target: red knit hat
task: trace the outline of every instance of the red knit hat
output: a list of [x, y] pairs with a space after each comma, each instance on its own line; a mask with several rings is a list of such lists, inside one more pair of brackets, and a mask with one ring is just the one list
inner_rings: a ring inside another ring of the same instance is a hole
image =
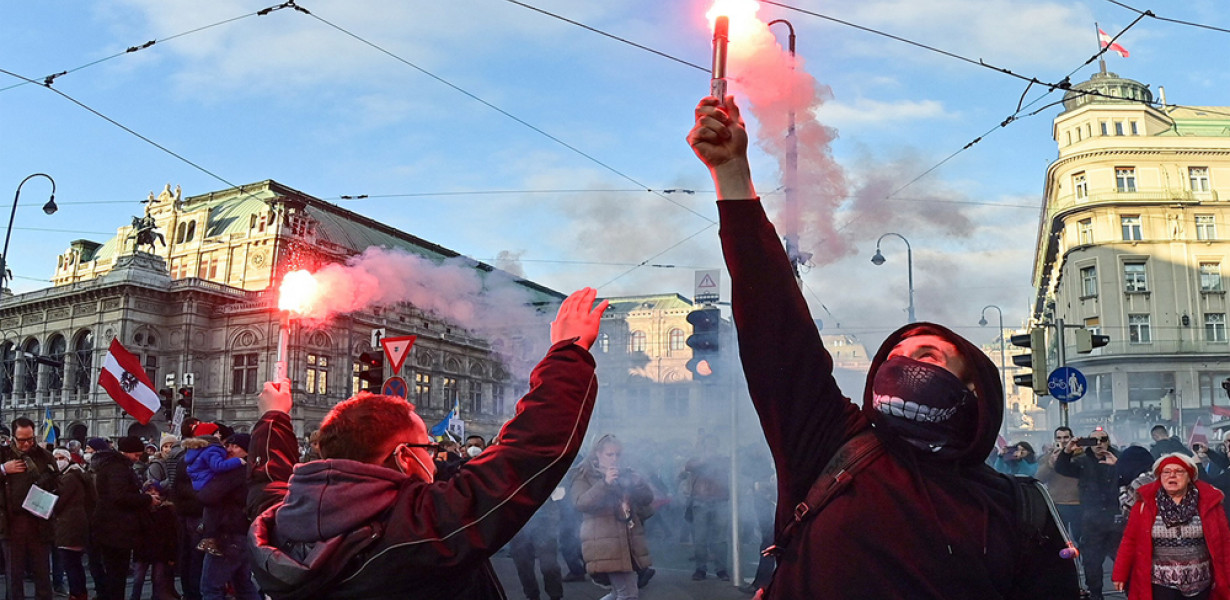
[[1160, 479], [1162, 470], [1168, 465], [1175, 465], [1183, 467], [1188, 473], [1190, 479], [1195, 480], [1198, 476], [1198, 470], [1193, 460], [1189, 457], [1180, 453], [1171, 453], [1162, 456], [1154, 463], [1153, 470], [1154, 474]]
[[216, 434], [219, 430], [219, 426], [214, 423], [206, 422], [200, 422], [193, 427], [193, 436], [197, 437]]

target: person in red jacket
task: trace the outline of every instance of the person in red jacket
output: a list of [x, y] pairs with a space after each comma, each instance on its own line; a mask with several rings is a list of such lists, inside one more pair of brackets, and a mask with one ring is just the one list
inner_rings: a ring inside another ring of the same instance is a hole
[[1230, 596], [1230, 530], [1223, 506], [1224, 494], [1209, 484], [1198, 480], [1199, 469], [1193, 459], [1180, 453], [1170, 453], [1158, 459], [1152, 468], [1159, 480], [1139, 488], [1140, 499], [1132, 509], [1114, 565], [1112, 580], [1117, 591], [1127, 589], [1130, 600], [1228, 600]]

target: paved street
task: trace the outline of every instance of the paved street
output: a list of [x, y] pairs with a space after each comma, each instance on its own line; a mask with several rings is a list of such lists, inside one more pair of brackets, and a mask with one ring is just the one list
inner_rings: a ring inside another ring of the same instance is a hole
[[[691, 571], [655, 567], [656, 575], [648, 585], [640, 591], [640, 599], [648, 600], [749, 600], [751, 595], [740, 592], [729, 582], [722, 582], [712, 578], [701, 581], [691, 581]], [[497, 556], [492, 562], [509, 598], [519, 599], [524, 598], [512, 560], [504, 556]], [[597, 600], [610, 591], [588, 582], [564, 583], [565, 597], [568, 600]]]

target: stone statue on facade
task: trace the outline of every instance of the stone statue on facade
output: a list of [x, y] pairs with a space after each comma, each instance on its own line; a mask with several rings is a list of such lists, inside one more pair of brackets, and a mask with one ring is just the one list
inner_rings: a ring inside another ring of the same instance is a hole
[[[146, 200], [141, 202], [145, 204], [143, 217], [133, 217], [132, 224], [133, 232], [128, 236], [127, 240], [135, 240], [134, 247], [134, 252], [139, 252], [142, 246], [149, 246], [151, 251], [155, 248], [155, 241], [159, 242], [165, 247], [165, 239], [162, 233], [158, 232], [155, 218], [151, 215], [151, 207], [161, 199], [161, 195], [157, 200], [151, 192]], [[169, 183], [163, 193], [170, 198]]]

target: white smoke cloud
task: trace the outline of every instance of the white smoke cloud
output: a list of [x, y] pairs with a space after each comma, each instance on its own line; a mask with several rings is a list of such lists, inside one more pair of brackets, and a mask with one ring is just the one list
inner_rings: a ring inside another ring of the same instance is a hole
[[315, 272], [319, 292], [306, 317], [311, 320], [326, 320], [337, 314], [408, 303], [418, 309], [457, 326], [490, 343], [492, 348], [512, 373], [523, 375], [545, 352], [549, 339], [547, 326], [550, 316], [531, 305], [532, 295], [509, 274], [499, 271], [483, 273], [476, 268], [473, 260], [463, 257], [448, 259], [440, 263], [404, 251], [371, 247], [341, 264], [330, 264]]

